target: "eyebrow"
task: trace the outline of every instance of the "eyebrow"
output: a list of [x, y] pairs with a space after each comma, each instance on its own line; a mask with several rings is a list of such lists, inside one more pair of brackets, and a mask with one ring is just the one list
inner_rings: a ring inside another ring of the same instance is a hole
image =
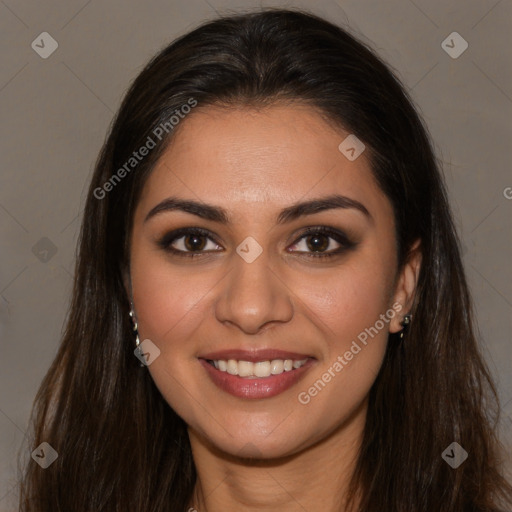
[[[283, 209], [278, 215], [276, 219], [276, 224], [284, 224], [293, 221], [300, 217], [315, 214], [324, 211], [334, 209], [354, 209], [364, 214], [368, 220], [373, 221], [373, 217], [364, 205], [358, 201], [342, 195], [335, 194], [303, 202], [296, 203]], [[166, 212], [178, 210], [195, 215], [203, 219], [228, 225], [231, 224], [231, 218], [228, 212], [224, 208], [191, 200], [183, 199], [176, 197], [168, 197], [152, 208], [145, 218], [144, 223], [159, 214]]]

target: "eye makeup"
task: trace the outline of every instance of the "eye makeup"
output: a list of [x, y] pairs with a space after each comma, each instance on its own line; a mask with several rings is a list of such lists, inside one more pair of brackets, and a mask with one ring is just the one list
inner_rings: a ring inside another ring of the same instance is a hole
[[[209, 230], [197, 227], [186, 227], [173, 230], [166, 233], [156, 241], [158, 247], [164, 251], [174, 256], [189, 258], [203, 257], [216, 252], [222, 252], [218, 249], [204, 251], [204, 247], [208, 244], [199, 244], [201, 247], [195, 250], [191, 249], [183, 250], [172, 246], [180, 239], [189, 240], [195, 240], [208, 239], [220, 247], [220, 244]], [[314, 251], [309, 252], [301, 251], [290, 251], [288, 248], [286, 252], [297, 253], [307, 258], [331, 258], [340, 255], [357, 247], [358, 243], [354, 241], [346, 234], [342, 231], [338, 229], [326, 226], [310, 226], [302, 231], [296, 239], [291, 245], [297, 245], [302, 239], [317, 240], [333, 240], [339, 244], [339, 247], [333, 250], [325, 251]]]

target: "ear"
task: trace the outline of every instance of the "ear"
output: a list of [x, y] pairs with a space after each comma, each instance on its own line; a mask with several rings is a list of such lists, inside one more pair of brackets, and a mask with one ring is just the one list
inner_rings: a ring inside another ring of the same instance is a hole
[[130, 268], [126, 267], [121, 271], [124, 288], [129, 302], [131, 301], [132, 290], [131, 287], [131, 282], [129, 269]]
[[393, 297], [394, 309], [399, 313], [391, 319], [390, 324], [389, 333], [395, 333], [401, 331], [403, 327], [401, 324], [405, 315], [409, 313], [413, 305], [419, 276], [422, 258], [421, 245], [421, 240], [417, 239], [412, 245], [408, 253], [407, 259], [397, 279]]

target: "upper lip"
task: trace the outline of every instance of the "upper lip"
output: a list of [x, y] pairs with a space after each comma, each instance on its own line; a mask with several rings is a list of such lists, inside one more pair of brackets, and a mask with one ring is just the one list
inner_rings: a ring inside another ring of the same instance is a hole
[[226, 349], [208, 353], [198, 357], [201, 359], [212, 360], [239, 360], [253, 362], [281, 359], [301, 360], [314, 357], [304, 354], [274, 349], [245, 350], [239, 349]]

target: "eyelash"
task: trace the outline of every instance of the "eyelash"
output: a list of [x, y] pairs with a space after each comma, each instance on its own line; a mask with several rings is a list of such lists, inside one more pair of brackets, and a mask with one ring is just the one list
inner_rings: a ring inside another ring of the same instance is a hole
[[[305, 237], [317, 235], [325, 235], [342, 245], [340, 248], [323, 253], [319, 252], [312, 252], [308, 253], [300, 252], [308, 257], [317, 258], [330, 258], [337, 256], [346, 251], [354, 248], [357, 244], [349, 239], [344, 233], [324, 226], [307, 228], [292, 245], [295, 245]], [[194, 258], [208, 253], [209, 251], [204, 252], [202, 251], [197, 252], [177, 250], [170, 246], [172, 243], [186, 235], [192, 235], [210, 238], [214, 242], [218, 245], [221, 245], [212, 237], [210, 232], [204, 229], [195, 227], [193, 228], [181, 228], [165, 234], [157, 243], [160, 248], [175, 255], [182, 257]], [[212, 251], [216, 253], [221, 251]]]

